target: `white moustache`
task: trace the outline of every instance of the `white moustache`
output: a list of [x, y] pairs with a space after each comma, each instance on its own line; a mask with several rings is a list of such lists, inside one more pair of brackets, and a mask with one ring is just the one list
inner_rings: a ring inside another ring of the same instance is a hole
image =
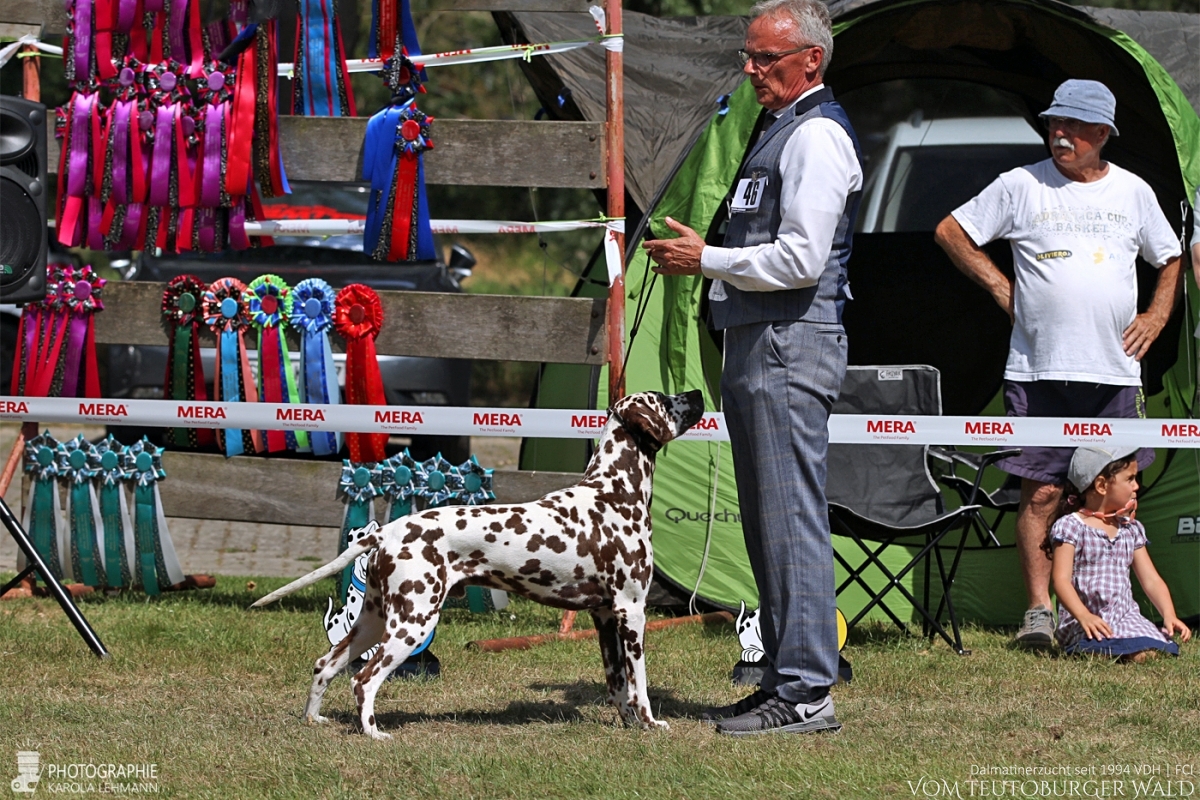
[[1072, 142], [1064, 137], [1060, 137], [1052, 140], [1052, 146], [1067, 149], [1074, 151], [1075, 147]]

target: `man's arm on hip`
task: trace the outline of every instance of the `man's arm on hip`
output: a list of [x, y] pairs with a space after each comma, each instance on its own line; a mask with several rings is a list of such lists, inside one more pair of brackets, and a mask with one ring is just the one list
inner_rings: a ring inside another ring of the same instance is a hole
[[1013, 281], [1001, 271], [984, 251], [975, 243], [956, 219], [951, 215], [944, 218], [935, 231], [935, 239], [958, 269], [990, 293], [999, 306], [1008, 314], [1011, 323], [1014, 315], [1013, 306]]
[[1154, 296], [1147, 311], [1136, 316], [1123, 333], [1123, 346], [1126, 353], [1140, 361], [1166, 325], [1182, 291], [1182, 283], [1181, 256], [1175, 256], [1159, 267], [1159, 275]]

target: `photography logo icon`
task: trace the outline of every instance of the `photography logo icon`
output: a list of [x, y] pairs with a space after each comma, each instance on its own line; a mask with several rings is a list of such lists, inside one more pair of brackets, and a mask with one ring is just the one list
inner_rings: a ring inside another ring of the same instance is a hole
[[40, 778], [41, 769], [39, 752], [35, 750], [17, 750], [17, 759], [18, 775], [11, 783], [11, 788], [14, 793], [34, 793]]

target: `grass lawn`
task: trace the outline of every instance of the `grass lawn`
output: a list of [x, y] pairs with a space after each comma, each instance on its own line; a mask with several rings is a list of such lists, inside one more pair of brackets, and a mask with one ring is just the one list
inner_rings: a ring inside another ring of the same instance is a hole
[[[113, 655], [107, 662], [95, 660], [51, 599], [0, 602], [0, 765], [0, 778], [16, 776], [16, 750], [39, 750], [44, 773], [38, 796], [52, 793], [46, 765], [148, 763], [157, 765], [159, 794], [184, 797], [468, 797], [597, 798], [1037, 796], [1186, 796], [1200, 780], [1200, 740], [1200, 645], [1188, 644], [1180, 657], [1137, 666], [1034, 656], [1005, 649], [1008, 632], [969, 628], [964, 635], [973, 655], [958, 658], [946, 647], [875, 628], [854, 632], [845, 654], [854, 665], [855, 680], [834, 690], [844, 729], [839, 735], [727, 738], [695, 719], [705, 706], [734, 701], [745, 692], [728, 684], [729, 672], [740, 651], [732, 626], [684, 626], [650, 634], [647, 661], [654, 712], [671, 723], [670, 731], [648, 733], [621, 727], [615, 710], [605, 705], [600, 655], [594, 642], [561, 642], [526, 651], [489, 654], [463, 648], [471, 639], [553, 632], [558, 612], [520, 599], [490, 615], [448, 612], [432, 648], [442, 660], [443, 677], [432, 681], [392, 681], [380, 692], [375, 711], [392, 742], [376, 742], [359, 735], [347, 677], [336, 680], [325, 697], [328, 726], [310, 727], [300, 721], [314, 660], [328, 648], [320, 624], [329, 585], [318, 585], [264, 611], [246, 612], [249, 603], [285, 580], [221, 577], [215, 590], [150, 599], [138, 595], [84, 599], [80, 606]], [[1076, 772], [1022, 777], [1024, 785], [978, 782], [978, 768], [1015, 766]]]

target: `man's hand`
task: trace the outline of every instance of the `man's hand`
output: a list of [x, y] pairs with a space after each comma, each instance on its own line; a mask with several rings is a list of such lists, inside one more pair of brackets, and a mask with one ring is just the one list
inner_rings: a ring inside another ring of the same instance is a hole
[[705, 245], [703, 240], [696, 231], [674, 220], [670, 217], [665, 217], [667, 227], [681, 235], [676, 239], [653, 240], [645, 241], [642, 246], [657, 265], [653, 269], [656, 273], [666, 275], [699, 275], [701, 255]]
[[1140, 361], [1166, 325], [1167, 319], [1151, 311], [1147, 312], [1136, 316], [1134, 320], [1123, 333], [1123, 347], [1126, 354]]

